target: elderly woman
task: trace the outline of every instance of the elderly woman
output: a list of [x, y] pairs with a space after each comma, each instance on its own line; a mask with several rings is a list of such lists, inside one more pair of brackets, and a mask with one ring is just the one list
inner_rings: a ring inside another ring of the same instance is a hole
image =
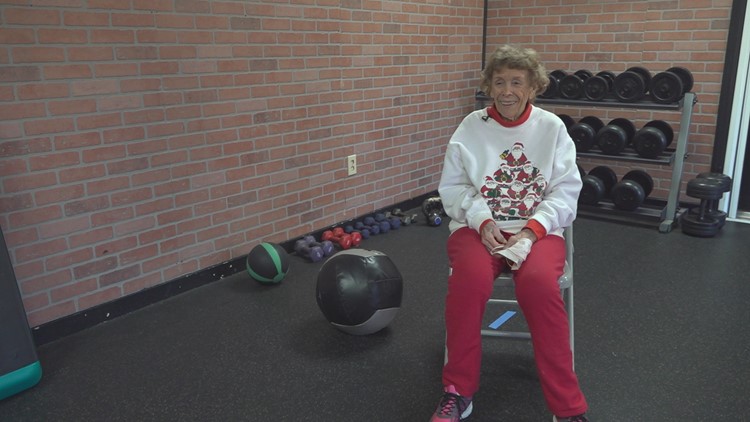
[[481, 89], [494, 100], [491, 106], [471, 113], [461, 123], [449, 141], [439, 188], [439, 193], [446, 212], [451, 219], [447, 249], [451, 270], [448, 282], [445, 314], [447, 355], [442, 377], [444, 394], [431, 421], [458, 421], [467, 418], [473, 409], [472, 398], [479, 388], [482, 317], [493, 287], [493, 281], [508, 264], [514, 272], [516, 296], [530, 329], [535, 359], [545, 400], [556, 421], [586, 422], [587, 404], [573, 369], [568, 322], [558, 284], [565, 262], [565, 243], [561, 232], [575, 220], [579, 192], [582, 184], [576, 164], [575, 146], [563, 123], [556, 115], [532, 105], [535, 95], [544, 91], [548, 82], [546, 71], [534, 50], [503, 46], [493, 53], [482, 73]]

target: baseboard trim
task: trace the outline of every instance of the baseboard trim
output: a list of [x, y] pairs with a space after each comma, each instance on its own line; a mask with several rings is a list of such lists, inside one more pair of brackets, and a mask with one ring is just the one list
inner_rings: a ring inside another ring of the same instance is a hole
[[[54, 341], [140, 309], [177, 295], [213, 282], [245, 270], [245, 257], [239, 257], [234, 259], [178, 278], [94, 307], [48, 322], [32, 328], [32, 333], [37, 347]], [[421, 206], [422, 202], [429, 197], [437, 195], [434, 191], [373, 212], [366, 215], [389, 211], [397, 207], [406, 210], [410, 210]], [[295, 239], [290, 239], [280, 244], [288, 252], [293, 253]], [[309, 234], [319, 238], [328, 228], [324, 228]], [[359, 220], [364, 217], [358, 218], [342, 222], [333, 226], [344, 225]]]

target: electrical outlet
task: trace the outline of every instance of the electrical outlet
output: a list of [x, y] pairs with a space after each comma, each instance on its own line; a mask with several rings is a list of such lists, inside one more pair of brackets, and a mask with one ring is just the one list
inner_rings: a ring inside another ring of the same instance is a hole
[[357, 165], [356, 154], [354, 155], [349, 155], [347, 158], [347, 166], [348, 174], [349, 176], [353, 175], [357, 173]]

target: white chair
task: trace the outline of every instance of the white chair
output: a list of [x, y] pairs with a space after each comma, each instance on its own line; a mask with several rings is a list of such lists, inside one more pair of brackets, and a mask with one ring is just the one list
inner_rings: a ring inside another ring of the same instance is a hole
[[[563, 273], [558, 280], [565, 304], [570, 328], [570, 346], [573, 353], [573, 359], [575, 363], [574, 332], [574, 308], [573, 279], [573, 254], [574, 250], [573, 241], [573, 228], [570, 226], [564, 229], [564, 236], [566, 243], [566, 260]], [[482, 336], [503, 338], [510, 339], [522, 339], [529, 340], [531, 337], [531, 333], [524, 331], [509, 331], [489, 329], [481, 329]], [[502, 273], [495, 281], [494, 288], [513, 287], [513, 277], [511, 272], [507, 271]], [[519, 303], [513, 298], [501, 298], [491, 297], [488, 302], [488, 310], [494, 304], [502, 304], [517, 307]]]

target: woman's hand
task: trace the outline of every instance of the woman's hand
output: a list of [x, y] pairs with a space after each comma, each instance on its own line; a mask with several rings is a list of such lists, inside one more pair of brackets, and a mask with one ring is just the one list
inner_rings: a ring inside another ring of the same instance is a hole
[[509, 237], [505, 243], [503, 249], [509, 248], [521, 239], [526, 238], [530, 240], [532, 244], [537, 240], [535, 233], [531, 230], [525, 228], [516, 234]]
[[487, 247], [488, 251], [493, 252], [494, 249], [498, 248], [502, 249], [506, 243], [505, 237], [503, 235], [500, 230], [494, 222], [489, 222], [483, 226], [480, 235], [482, 243]]

